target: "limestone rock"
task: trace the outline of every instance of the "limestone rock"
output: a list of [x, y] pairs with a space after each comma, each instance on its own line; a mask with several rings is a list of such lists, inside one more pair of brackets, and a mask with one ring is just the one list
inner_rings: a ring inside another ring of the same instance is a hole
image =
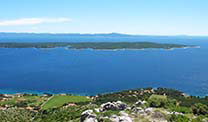
[[116, 101], [118, 102], [108, 102], [101, 105], [101, 111], [110, 110], [125, 110], [127, 106], [126, 104], [120, 101]]
[[81, 117], [80, 121], [83, 122], [98, 122], [96, 118], [96, 114], [93, 113], [93, 110], [88, 110], [84, 111], [81, 115]]
[[111, 116], [110, 119], [112, 122], [133, 122], [131, 118], [130, 118], [128, 114], [123, 111], [122, 111], [118, 114], [120, 114], [120, 116], [114, 115]]

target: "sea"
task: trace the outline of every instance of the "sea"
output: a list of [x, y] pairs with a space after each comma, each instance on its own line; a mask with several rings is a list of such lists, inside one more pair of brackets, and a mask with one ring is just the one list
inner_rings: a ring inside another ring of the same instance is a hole
[[52, 93], [56, 94], [61, 93], [70, 93], [80, 95], [93, 95], [131, 89], [144, 88], [149, 87], [156, 88], [161, 87], [177, 89], [190, 95], [204, 96], [208, 95], [208, 37], [195, 37], [177, 36], [173, 37], [147, 36], [132, 36], [111, 35], [105, 36], [101, 35], [73, 36], [69, 35], [61, 36], [60, 35], [54, 36], [38, 35], [34, 36], [12, 35], [8, 35], [0, 34], [0, 42], [61, 42], [65, 41], [70, 42], [142, 42], [147, 41], [152, 42], [181, 44], [201, 46], [198, 48], [189, 48], [173, 49], [169, 50], [161, 49], [129, 50], [92, 50], [88, 49], [80, 50], [71, 50], [64, 48], [41, 49], [31, 48], [0, 48], [0, 93], [14, 94], [19, 93], [34, 93], [38, 94], [47, 93]]

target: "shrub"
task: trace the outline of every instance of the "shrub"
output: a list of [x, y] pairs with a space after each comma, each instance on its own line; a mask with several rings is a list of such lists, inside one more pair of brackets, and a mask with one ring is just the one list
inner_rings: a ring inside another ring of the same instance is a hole
[[191, 113], [192, 113], [192, 109], [188, 107], [176, 106], [174, 107], [167, 108], [169, 109], [169, 110], [182, 113], [186, 114]]
[[208, 106], [200, 103], [198, 103], [194, 105], [193, 104], [192, 109], [193, 113], [199, 115], [207, 115], [208, 113]]
[[168, 100], [167, 102], [167, 97], [162, 95], [151, 95], [148, 100], [148, 102], [151, 108], [152, 107], [163, 107], [167, 104]]
[[[204, 119], [207, 119], [203, 116], [199, 116], [196, 118], [192, 119], [192, 121], [190, 122], [203, 122]], [[204, 122], [205, 122], [205, 121], [204, 120]]]
[[177, 101], [174, 99], [167, 99], [167, 101], [165, 105], [165, 108], [173, 108], [177, 106]]
[[169, 120], [171, 122], [190, 122], [190, 119], [188, 117], [181, 115], [177, 115], [173, 114], [173, 116], [172, 114]]
[[27, 110], [23, 109], [9, 109], [5, 110], [0, 110], [0, 121], [3, 122], [33, 122], [32, 119], [34, 115], [33, 113]]
[[34, 119], [35, 122], [37, 121], [38, 122], [67, 122], [71, 121], [76, 122], [74, 121], [79, 121], [81, 114], [81, 113], [87, 109], [85, 106], [72, 106], [74, 107], [64, 108], [58, 108], [43, 110], [44, 111], [37, 113], [39, 114], [35, 116]]
[[13, 106], [22, 107], [27, 107], [27, 102], [23, 101], [21, 101], [17, 103]]
[[108, 116], [108, 117], [112, 115], [119, 115], [119, 111], [114, 111], [110, 110], [105, 112], [104, 111], [103, 116]]

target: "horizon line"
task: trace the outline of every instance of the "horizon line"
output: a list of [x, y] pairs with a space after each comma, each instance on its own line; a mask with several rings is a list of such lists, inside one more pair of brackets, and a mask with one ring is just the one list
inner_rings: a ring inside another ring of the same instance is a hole
[[11, 34], [49, 34], [54, 35], [58, 34], [57, 35], [61, 34], [59, 35], [64, 34], [62, 35], [73, 34], [88, 35], [95, 35], [104, 34], [108, 35], [113, 34], [121, 35], [132, 36], [174, 36], [172, 37], [176, 36], [180, 36], [195, 37], [208, 37], [208, 35], [193, 35], [183, 34], [167, 35], [163, 34], [165, 35], [153, 34], [141, 34], [125, 33], [114, 32], [98, 33], [100, 32], [96, 33], [82, 33], [76, 32], [72, 33], [68, 32], [59, 32], [61, 33], [57, 32], [59, 33], [55, 32], [57, 33], [52, 32], [0, 32], [0, 33]]

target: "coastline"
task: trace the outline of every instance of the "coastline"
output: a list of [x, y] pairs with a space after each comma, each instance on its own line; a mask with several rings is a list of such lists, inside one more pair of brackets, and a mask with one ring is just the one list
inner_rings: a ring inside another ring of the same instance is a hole
[[[118, 90], [101, 92], [91, 93], [82, 93], [74, 92], [60, 91], [44, 90], [20, 90], [4, 89], [0, 89], [0, 94], [16, 95], [21, 94], [32, 94], [41, 95], [39, 96], [46, 94], [57, 95], [66, 94], [70, 94], [76, 96], [95, 96], [100, 95], [111, 94], [127, 91], [132, 91], [134, 90], [147, 89], [152, 87], [145, 87], [143, 88], [137, 88]], [[185, 92], [176, 88], [164, 87], [166, 89], [173, 89], [179, 91], [186, 96], [193, 96], [203, 98], [208, 96], [208, 94], [202, 94], [204, 95], [197, 94], [191, 93], [193, 94]], [[159, 88], [164, 88], [162, 87], [153, 87], [155, 88], [151, 88], [155, 90]]]

